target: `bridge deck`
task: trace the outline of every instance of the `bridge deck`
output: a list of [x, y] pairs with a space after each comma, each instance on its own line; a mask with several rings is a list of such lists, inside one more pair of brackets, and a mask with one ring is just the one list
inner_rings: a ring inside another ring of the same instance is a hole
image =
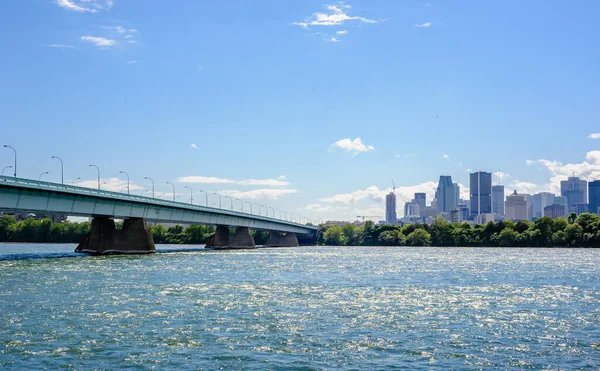
[[270, 217], [237, 211], [166, 200], [149, 197], [48, 182], [10, 177], [0, 176], [0, 211], [7, 212], [27, 212], [43, 214], [59, 214], [77, 216], [109, 216], [117, 218], [128, 218], [133, 217], [162, 222], [181, 223], [211, 225], [222, 225], [234, 227], [248, 227], [252, 229], [295, 233], [302, 234], [313, 234], [317, 231], [316, 227]]

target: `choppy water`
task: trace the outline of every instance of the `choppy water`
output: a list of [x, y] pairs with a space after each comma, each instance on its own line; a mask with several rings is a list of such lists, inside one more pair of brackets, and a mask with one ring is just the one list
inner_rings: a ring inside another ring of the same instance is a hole
[[0, 245], [0, 368], [16, 369], [64, 368], [69, 369], [296, 369], [462, 369], [466, 368], [599, 369], [600, 349], [591, 349], [600, 339], [600, 250], [554, 249], [465, 249], [360, 247], [344, 248], [312, 247], [242, 251], [199, 251], [189, 247], [162, 247], [162, 252], [174, 248], [180, 251], [144, 256], [89, 257], [71, 253], [75, 245]]

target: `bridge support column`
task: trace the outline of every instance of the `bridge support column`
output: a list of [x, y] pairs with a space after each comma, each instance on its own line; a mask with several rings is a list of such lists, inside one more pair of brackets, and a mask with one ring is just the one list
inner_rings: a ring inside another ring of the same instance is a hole
[[229, 233], [229, 228], [225, 226], [217, 226], [215, 233], [206, 245], [207, 248], [237, 249], [252, 249], [256, 247], [254, 239], [250, 233], [249, 228], [245, 227], [238, 227], [233, 235]]
[[299, 243], [296, 234], [292, 233], [288, 233], [284, 234], [277, 232], [271, 232], [268, 242], [264, 246], [271, 247], [298, 247]]
[[125, 219], [122, 230], [116, 230], [114, 220], [107, 217], [94, 217], [89, 234], [83, 239], [75, 250], [75, 252], [81, 252], [97, 254], [136, 254], [155, 253], [156, 249], [151, 232], [147, 229], [144, 220], [140, 218], [135, 218]]

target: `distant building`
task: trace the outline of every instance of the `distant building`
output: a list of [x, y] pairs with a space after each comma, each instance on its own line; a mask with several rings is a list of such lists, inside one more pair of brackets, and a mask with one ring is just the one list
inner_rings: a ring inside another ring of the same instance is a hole
[[479, 214], [492, 213], [492, 174], [487, 172], [476, 172], [470, 174], [470, 208], [471, 216], [474, 217]]
[[566, 209], [565, 205], [554, 203], [554, 204], [544, 207], [544, 216], [552, 218], [564, 218], [566, 213]]
[[548, 192], [541, 192], [533, 195], [533, 218], [541, 218], [544, 214], [544, 208], [554, 203], [555, 194]]
[[582, 213], [586, 213], [589, 212], [589, 204], [587, 203], [577, 203], [575, 206], [576, 214], [578, 215]]
[[[415, 193], [414, 195], [414, 199], [413, 201], [417, 203], [419, 205], [421, 214], [423, 214], [424, 211], [426, 207], [426, 193]], [[422, 216], [424, 215], [419, 215]]]
[[454, 185], [452, 181], [451, 176], [440, 176], [436, 192], [437, 208], [436, 208], [438, 213], [447, 213], [451, 211], [456, 205], [456, 191]]
[[569, 177], [568, 180], [561, 181], [561, 195], [567, 197], [568, 203], [568, 212], [577, 212], [577, 204], [584, 203], [588, 203], [587, 194], [587, 181], [581, 179], [577, 177]]
[[497, 215], [504, 216], [505, 212], [505, 190], [503, 185], [496, 185], [492, 187], [492, 213]]
[[476, 224], [481, 224], [483, 225], [489, 222], [495, 222], [495, 214], [491, 213], [481, 213], [483, 214], [479, 214], [475, 219]]
[[557, 204], [565, 206], [564, 207], [564, 213], [563, 217], [565, 217], [565, 219], [568, 215], [568, 201], [566, 197], [564, 196], [556, 196], [554, 199], [553, 204]]
[[386, 215], [385, 222], [388, 224], [394, 224], [397, 222], [396, 205], [396, 196], [394, 192], [390, 192], [386, 197]]
[[406, 202], [404, 206], [404, 217], [407, 218], [416, 218], [420, 217], [421, 213], [419, 204], [415, 202]]
[[455, 200], [454, 204], [457, 205], [460, 203], [460, 187], [458, 183], [453, 183], [454, 188], [455, 192]]
[[589, 197], [589, 212], [600, 215], [600, 180], [596, 180], [588, 183]]
[[515, 190], [514, 193], [506, 197], [505, 206], [505, 219], [507, 220], [518, 221], [527, 220], [527, 203], [525, 195], [518, 194]]

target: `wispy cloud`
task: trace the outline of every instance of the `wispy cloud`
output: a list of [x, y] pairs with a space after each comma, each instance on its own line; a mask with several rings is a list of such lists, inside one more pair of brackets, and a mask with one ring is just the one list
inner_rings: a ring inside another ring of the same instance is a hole
[[499, 171], [495, 172], [493, 174], [496, 180], [501, 183], [506, 179], [510, 177], [510, 174]]
[[74, 46], [66, 44], [48, 44], [47, 46], [52, 48], [69, 49], [74, 49]]
[[328, 39], [327, 40], [327, 41], [332, 42], [339, 42], [339, 41], [336, 37], [332, 37]]
[[358, 137], [352, 140], [349, 138], [342, 139], [334, 143], [330, 146], [330, 150], [337, 148], [350, 152], [354, 156], [358, 155], [359, 153], [371, 151], [375, 149], [372, 145], [366, 145], [362, 143], [361, 139]]
[[362, 17], [348, 15], [347, 12], [352, 7], [349, 5], [340, 4], [336, 5], [325, 5], [326, 12], [317, 12], [306, 18], [301, 22], [294, 22], [294, 24], [306, 29], [310, 26], [336, 26], [344, 24], [347, 21], [356, 21], [366, 23], [377, 23], [378, 21]]
[[136, 64], [139, 62], [136, 60], [130, 60], [132, 61], [129, 61], [126, 63], [131, 65], [132, 64]]
[[600, 139], [600, 133], [592, 133], [588, 135], [588, 139]]
[[235, 184], [249, 186], [263, 186], [282, 187], [290, 185], [289, 182], [282, 179], [254, 179], [236, 180], [232, 180], [224, 178], [213, 177], [199, 176], [185, 176], [177, 179], [178, 182], [189, 183], [217, 184]]
[[104, 38], [104, 37], [87, 36], [83, 36], [82, 35], [81, 40], [92, 43], [99, 47], [109, 47], [114, 46], [117, 44], [116, 40]]
[[339, 35], [344, 35], [348, 34], [348, 31], [346, 30], [339, 30], [341, 31], [336, 31], [336, 34]]
[[448, 160], [450, 158], [449, 155], [445, 154], [444, 153], [442, 157], [444, 157], [442, 158]]
[[276, 178], [279, 180], [282, 180], [287, 178], [287, 176], [286, 175], [282, 175]]
[[416, 23], [415, 26], [415, 27], [422, 28], [427, 28], [433, 25], [432, 24], [431, 22], [427, 22], [425, 23], [420, 24]]
[[236, 198], [245, 199], [255, 199], [276, 200], [281, 197], [290, 194], [298, 193], [298, 190], [294, 189], [288, 189], [285, 188], [281, 189], [258, 189], [249, 191], [229, 190], [222, 190], [217, 192], [220, 194], [225, 195]]
[[[101, 189], [106, 190], [117, 192], [127, 192], [127, 179], [120, 179], [116, 177], [109, 177], [111, 178], [101, 179]], [[82, 187], [91, 188], [97, 188], [98, 184], [97, 179], [93, 179], [89, 180], [84, 180], [79, 182], [75, 182], [74, 185]], [[136, 191], [144, 189], [143, 188], [132, 182], [129, 185], [131, 192]]]
[[96, 13], [101, 10], [107, 10], [111, 8], [114, 4], [114, 0], [55, 0], [56, 4], [62, 8], [67, 10], [72, 11], [83, 13], [89, 12], [90, 13]]
[[192, 143], [191, 146], [192, 148], [197, 149], [198, 148], [196, 144], [194, 143]]

